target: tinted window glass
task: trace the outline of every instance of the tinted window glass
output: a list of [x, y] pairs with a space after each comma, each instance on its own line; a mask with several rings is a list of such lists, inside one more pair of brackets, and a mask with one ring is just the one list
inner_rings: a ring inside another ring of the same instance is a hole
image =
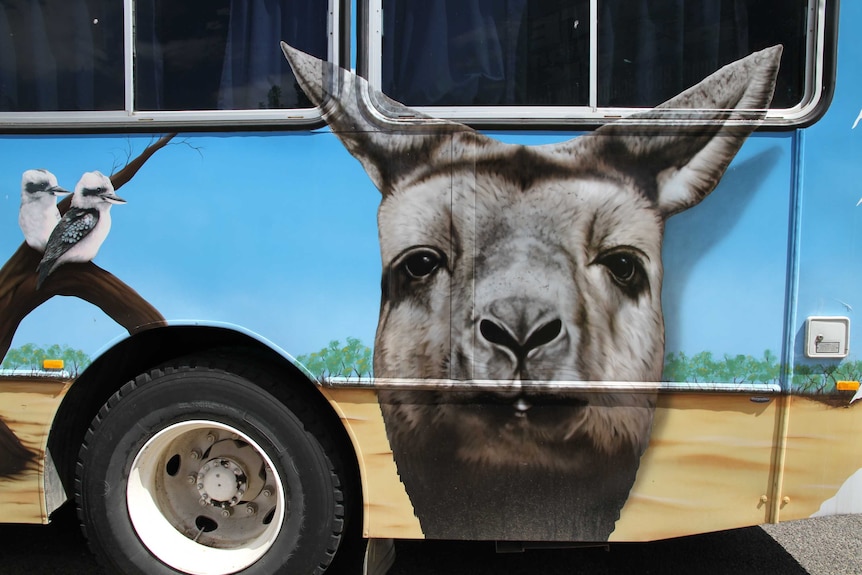
[[284, 108], [313, 107], [298, 87], [279, 46], [281, 39], [320, 58], [327, 58], [328, 3], [320, 0], [139, 0], [136, 4], [135, 108], [142, 110], [194, 110]]
[[[588, 105], [590, 94], [590, 8], [587, 0], [384, 0], [382, 82], [385, 93], [409, 105]], [[759, 49], [781, 43], [785, 48], [773, 108], [788, 108], [800, 103], [804, 94], [807, 0], [598, 0], [598, 81], [596, 98], [600, 107], [647, 107], [655, 105], [689, 87], [722, 66]]]
[[73, 111], [122, 110], [124, 102], [123, 49], [123, 4], [115, 0], [0, 0], [0, 111]]
[[722, 66], [758, 50], [777, 44], [783, 44], [785, 49], [772, 108], [789, 108], [800, 102], [803, 96], [805, 31], [807, 0], [710, 0], [699, 2], [679, 0], [656, 0], [636, 2], [617, 0], [600, 1], [599, 30], [599, 106], [655, 106], [698, 82]]

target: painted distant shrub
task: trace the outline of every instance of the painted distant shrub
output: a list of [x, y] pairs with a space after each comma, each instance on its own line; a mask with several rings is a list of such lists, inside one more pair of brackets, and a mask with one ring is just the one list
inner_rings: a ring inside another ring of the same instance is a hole
[[[666, 358], [662, 380], [670, 382], [714, 383], [744, 383], [779, 384], [783, 374], [787, 375], [788, 368], [780, 363], [776, 354], [770, 350], [766, 350], [761, 358], [743, 354], [734, 355], [726, 354], [719, 358], [714, 357], [711, 352], [705, 351], [689, 356], [683, 352], [669, 353]], [[837, 392], [837, 381], [862, 381], [862, 361], [845, 361], [828, 364], [797, 363], [790, 378], [791, 391], [800, 394], [832, 394]]]
[[32, 343], [26, 343], [16, 348], [10, 349], [0, 366], [4, 369], [30, 370], [35, 372], [43, 369], [43, 360], [48, 359], [60, 359], [64, 361], [64, 368], [73, 378], [80, 374], [91, 362], [90, 357], [84, 352], [66, 345], [55, 344], [45, 347]]
[[298, 356], [296, 359], [306, 367], [312, 374], [321, 379], [340, 377], [372, 377], [372, 351], [370, 347], [363, 344], [358, 338], [348, 337], [345, 344], [341, 344], [338, 340], [331, 341], [328, 346], [319, 351]]

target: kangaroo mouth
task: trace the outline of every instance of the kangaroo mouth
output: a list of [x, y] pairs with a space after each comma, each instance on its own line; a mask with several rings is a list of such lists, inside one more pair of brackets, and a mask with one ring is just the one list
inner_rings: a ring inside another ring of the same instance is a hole
[[585, 398], [562, 395], [538, 394], [520, 394], [513, 399], [507, 398], [502, 402], [510, 405], [514, 411], [515, 416], [520, 417], [525, 417], [531, 412], [539, 411], [549, 409], [556, 409], [561, 408], [569, 410], [585, 407], [589, 403]]
[[575, 430], [581, 429], [590, 415], [588, 398], [567, 394], [521, 393], [507, 396], [499, 393], [486, 393], [475, 396], [469, 403], [453, 406], [447, 419], [459, 433], [465, 452], [472, 454], [492, 449], [495, 459], [505, 453], [515, 461], [541, 459], [546, 450], [556, 452], [568, 449]]
[[589, 401], [580, 395], [562, 394], [540, 394], [520, 393], [514, 396], [501, 394], [486, 393], [473, 397], [469, 403], [481, 416], [499, 424], [514, 423], [521, 425], [557, 426], [581, 418], [584, 408], [589, 405]]
[[514, 403], [513, 406], [515, 410], [515, 416], [517, 417], [524, 418], [532, 407], [532, 404], [523, 397], [518, 397]]

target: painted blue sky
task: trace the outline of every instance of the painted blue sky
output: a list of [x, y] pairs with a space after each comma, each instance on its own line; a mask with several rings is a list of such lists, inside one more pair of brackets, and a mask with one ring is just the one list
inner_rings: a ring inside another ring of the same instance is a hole
[[[158, 152], [120, 193], [129, 203], [112, 207], [113, 227], [95, 262], [135, 288], [170, 320], [214, 320], [235, 323], [268, 338], [296, 354], [322, 348], [329, 340], [355, 336], [372, 343], [379, 303], [380, 266], [376, 230], [376, 208], [380, 198], [360, 167], [330, 134], [294, 134], [277, 136], [253, 135], [186, 137]], [[134, 156], [147, 145], [149, 138], [136, 136], [130, 138], [72, 137], [50, 140], [26, 137], [0, 142], [5, 151], [0, 210], [0, 248], [11, 254], [22, 241], [17, 224], [21, 167], [46, 167], [57, 175], [62, 185], [71, 189], [83, 171], [98, 169], [108, 174], [124, 163], [130, 148]], [[94, 307], [68, 298], [55, 298], [23, 322], [14, 345], [29, 341], [42, 342], [71, 328], [63, 340], [92, 353], [123, 331]]]
[[[381, 269], [375, 219], [379, 196], [360, 166], [326, 130], [311, 133], [186, 136], [157, 153], [119, 194], [129, 202], [112, 208], [113, 229], [95, 261], [132, 286], [171, 320], [207, 320], [233, 323], [266, 337], [294, 355], [319, 349], [332, 340], [355, 336], [370, 344], [376, 327]], [[789, 137], [753, 137], [717, 191], [704, 204], [669, 221], [666, 242], [666, 310], [669, 350], [756, 353], [780, 347], [788, 217]], [[9, 137], [0, 143], [7, 152], [3, 160], [0, 244], [10, 255], [22, 240], [17, 223], [21, 171], [31, 167], [48, 167], [69, 190], [84, 171], [97, 169], [110, 174], [148, 144], [149, 136], [69, 138]], [[96, 308], [70, 298], [56, 298], [32, 314], [20, 327], [14, 346], [26, 342], [49, 343], [54, 337], [92, 353], [123, 332]], [[565, 139], [558, 135], [493, 134], [503, 140], [536, 143]], [[737, 329], [740, 316], [753, 318], [744, 334]], [[739, 277], [751, 279], [743, 290]]]

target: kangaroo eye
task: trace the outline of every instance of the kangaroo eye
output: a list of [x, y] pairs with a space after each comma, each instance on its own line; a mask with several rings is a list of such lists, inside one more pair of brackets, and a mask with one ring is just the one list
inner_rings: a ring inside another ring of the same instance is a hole
[[434, 250], [427, 248], [420, 248], [406, 255], [401, 262], [400, 266], [408, 276], [414, 279], [421, 279], [431, 275], [439, 268], [443, 260], [443, 256]]
[[626, 294], [632, 297], [637, 296], [647, 288], [647, 278], [640, 258], [632, 253], [625, 251], [616, 251], [603, 255], [595, 261], [606, 268], [614, 282], [621, 287]]
[[613, 277], [617, 282], [625, 284], [630, 282], [634, 277], [636, 273], [636, 264], [633, 258], [624, 253], [622, 254], [614, 254], [605, 258], [601, 263], [609, 270]]

